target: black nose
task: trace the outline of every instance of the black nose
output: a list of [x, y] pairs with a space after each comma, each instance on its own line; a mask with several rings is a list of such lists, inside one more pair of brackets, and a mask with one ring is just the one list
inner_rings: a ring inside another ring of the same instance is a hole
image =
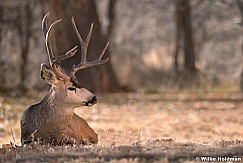
[[94, 96], [91, 101], [93, 103], [97, 103], [97, 98], [98, 97]]
[[91, 100], [88, 101], [88, 103], [92, 105], [97, 103], [97, 99], [96, 96], [93, 96]]
[[85, 102], [86, 101], [83, 102], [85, 106], [91, 106], [97, 103], [97, 100], [96, 96], [93, 96], [89, 101]]

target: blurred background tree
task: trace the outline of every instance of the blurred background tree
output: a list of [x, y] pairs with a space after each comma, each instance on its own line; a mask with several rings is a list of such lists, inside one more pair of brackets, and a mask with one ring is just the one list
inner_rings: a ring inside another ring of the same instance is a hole
[[18, 93], [25, 92], [34, 88], [43, 88], [43, 86], [39, 86], [35, 87], [37, 85], [39, 78], [38, 79], [39, 73], [39, 62], [44, 60], [44, 56], [41, 55], [44, 51], [43, 47], [43, 41], [40, 42], [40, 35], [39, 26], [35, 26], [41, 20], [42, 14], [40, 2], [38, 1], [27, 0], [19, 1], [4, 0], [0, 2], [0, 24], [0, 32], [1, 37], [0, 46], [1, 50], [0, 61], [0, 72], [2, 75], [0, 81], [0, 88], [1, 90], [9, 93], [10, 92], [14, 94]]
[[174, 60], [175, 70], [178, 74], [178, 54], [181, 46], [182, 47], [183, 45], [184, 55], [184, 68], [189, 74], [193, 74], [197, 72], [195, 65], [195, 57], [194, 46], [193, 35], [191, 19], [191, 9], [190, 5], [189, 0], [177, 0], [176, 3], [176, 31], [177, 29], [176, 37], [177, 35], [176, 42], [175, 61]]
[[[174, 67], [175, 73], [178, 78], [177, 81], [182, 80], [181, 86], [183, 87], [185, 82], [186, 81], [190, 80], [195, 79], [197, 71], [195, 64], [195, 56], [194, 43], [192, 27], [191, 16], [191, 7], [189, 1], [190, 0], [176, 0], [175, 18], [176, 20], [176, 35], [174, 61]], [[180, 49], [182, 49], [184, 54], [184, 58], [183, 69], [182, 71], [179, 70], [178, 59], [180, 53]]]
[[[237, 0], [237, 4], [240, 12], [239, 13], [241, 17], [240, 21], [238, 23], [240, 28], [242, 28], [243, 26], [243, 1], [241, 0]], [[242, 66], [240, 81], [240, 87], [242, 93], [243, 91], [243, 68]], [[243, 43], [241, 46], [241, 52], [243, 56]]]
[[[53, 43], [55, 54], [60, 55], [75, 45], [79, 45], [78, 41], [71, 26], [70, 16], [74, 16], [82, 37], [86, 37], [91, 23], [94, 23], [94, 30], [88, 51], [90, 60], [94, 59], [100, 52], [106, 43], [110, 41], [110, 46], [105, 56], [111, 58], [110, 62], [104, 65], [84, 70], [78, 74], [78, 78], [83, 85], [94, 92], [114, 92], [119, 91], [123, 88], [141, 89], [151, 91], [169, 90], [180, 88], [192, 88], [194, 84], [203, 88], [222, 87], [233, 87], [240, 88], [240, 83], [242, 68], [242, 53], [241, 49], [242, 41], [242, 28], [235, 23], [241, 21], [241, 15], [239, 11], [239, 0], [165, 0], [161, 1], [155, 0], [123, 0], [119, 1], [113, 0], [73, 0], [69, 1], [59, 0], [44, 1], [36, 0], [1, 0], [0, 5], [0, 71], [1, 75], [0, 82], [0, 91], [14, 94], [42, 90], [46, 87], [39, 77], [40, 64], [48, 61], [41, 29], [41, 21], [46, 12], [51, 12], [50, 22], [60, 18], [64, 20], [54, 29]], [[72, 65], [80, 60], [79, 54], [61, 64], [68, 71]], [[193, 78], [177, 78], [188, 73], [197, 76], [196, 82]]]

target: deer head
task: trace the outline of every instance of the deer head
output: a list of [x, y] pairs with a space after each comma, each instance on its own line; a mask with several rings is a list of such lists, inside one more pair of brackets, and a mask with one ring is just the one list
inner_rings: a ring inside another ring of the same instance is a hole
[[44, 16], [42, 23], [42, 28], [43, 34], [45, 38], [45, 43], [47, 50], [48, 55], [50, 64], [50, 68], [44, 64], [41, 65], [41, 78], [48, 84], [52, 86], [51, 88], [52, 92], [59, 95], [59, 97], [67, 103], [72, 106], [91, 106], [97, 102], [97, 98], [91, 92], [84, 88], [82, 88], [75, 75], [79, 70], [103, 64], [107, 62], [110, 59], [108, 58], [101, 60], [109, 44], [108, 42], [96, 60], [92, 61], [91, 62], [87, 61], [87, 50], [88, 46], [92, 33], [93, 27], [93, 23], [91, 26], [87, 38], [83, 40], [78, 30], [73, 17], [71, 18], [72, 25], [76, 35], [77, 36], [81, 46], [81, 60], [79, 64], [73, 66], [69, 74], [64, 71], [61, 67], [60, 61], [64, 60], [71, 57], [75, 55], [78, 50], [77, 45], [63, 55], [55, 56], [51, 47], [51, 40], [50, 42], [51, 33], [56, 24], [58, 24], [62, 19], [56, 21], [51, 24], [48, 29], [47, 23], [47, 19], [50, 13], [49, 13]]

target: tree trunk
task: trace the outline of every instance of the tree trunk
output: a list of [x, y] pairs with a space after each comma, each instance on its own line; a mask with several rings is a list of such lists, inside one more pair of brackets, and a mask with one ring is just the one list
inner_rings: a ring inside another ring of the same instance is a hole
[[27, 76], [29, 75], [27, 69], [28, 62], [29, 46], [29, 42], [31, 35], [31, 30], [30, 28], [32, 24], [31, 22], [32, 20], [31, 12], [30, 8], [29, 3], [26, 3], [24, 9], [25, 7], [25, 13], [20, 13], [21, 17], [20, 15], [22, 21], [18, 23], [19, 27], [18, 26], [18, 31], [20, 36], [21, 52], [21, 57], [22, 61], [20, 67], [20, 71], [21, 73], [20, 78], [21, 82], [19, 84], [19, 90], [22, 92], [20, 93], [24, 93], [28, 90], [27, 85], [28, 84], [26, 81]]
[[[71, 0], [67, 1], [63, 0], [52, 0], [48, 1], [46, 0], [44, 5], [45, 13], [51, 12], [52, 21], [58, 19], [62, 19], [61, 23], [55, 27], [53, 34], [54, 36], [53, 44], [55, 47], [54, 52], [57, 56], [63, 54], [70, 49], [76, 45], [79, 45], [79, 50], [75, 56], [67, 60], [62, 62], [62, 65], [66, 71], [70, 71], [73, 64], [78, 64], [80, 60], [80, 50], [81, 48], [72, 26], [71, 23], [71, 17], [74, 16], [76, 24], [83, 39], [86, 39], [91, 24], [94, 23], [94, 27], [93, 32], [89, 46], [88, 51], [88, 60], [91, 61], [97, 58], [100, 53], [109, 39], [106, 36], [102, 35], [101, 30], [100, 23], [98, 17], [94, 0], [78, 0], [80, 1]], [[111, 63], [110, 61], [103, 65], [82, 70], [76, 74], [79, 81], [87, 88], [95, 92], [114, 92], [120, 90], [119, 85], [115, 75], [112, 69]], [[109, 50], [107, 50], [104, 58], [109, 57], [110, 55]]]
[[[240, 11], [241, 17], [241, 22], [237, 23], [240, 25], [241, 28], [243, 25], [243, 21], [242, 23], [243, 17], [243, 2], [239, 0], [235, 1], [237, 2], [237, 5]], [[242, 93], [243, 91], [243, 67], [242, 67], [240, 79], [240, 89]], [[241, 52], [243, 55], [243, 43], [241, 46]]]
[[[181, 45], [182, 44], [183, 44], [184, 54], [184, 67], [185, 71], [189, 73], [189, 74], [193, 74], [198, 71], [197, 70], [195, 64], [195, 59], [194, 44], [192, 27], [191, 18], [191, 12], [189, 0], [177, 0], [176, 3], [176, 10], [177, 32], [175, 56], [175, 69], [178, 69], [178, 61], [177, 61], [179, 49]], [[180, 41], [181, 38], [184, 41]]]
[[0, 47], [1, 49], [2, 35], [2, 29], [3, 21], [2, 23], [3, 14], [2, 16], [3, 12], [3, 7], [1, 1], [0, 3]]
[[118, 0], [110, 0], [109, 5], [108, 18], [109, 16], [109, 24], [107, 32], [107, 36], [109, 39], [111, 35], [113, 30], [115, 21], [114, 22], [115, 18], [115, 5], [117, 1]]
[[176, 34], [175, 45], [174, 60], [174, 71], [177, 75], [179, 72], [179, 66], [178, 59], [181, 41], [181, 32], [182, 34], [181, 27], [181, 20], [179, 3], [176, 3], [176, 12], [175, 16], [176, 20]]

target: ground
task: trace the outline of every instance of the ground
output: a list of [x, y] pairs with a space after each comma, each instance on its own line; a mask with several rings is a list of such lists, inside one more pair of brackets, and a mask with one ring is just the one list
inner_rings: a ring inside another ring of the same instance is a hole
[[[75, 112], [82, 116], [99, 135], [99, 142], [97, 145], [85, 146], [64, 146], [58, 147], [48, 146], [44, 146], [37, 144], [30, 146], [21, 146], [20, 141], [20, 126], [19, 122], [23, 111], [30, 105], [39, 101], [44, 95], [17, 98], [4, 95], [0, 95], [0, 162], [60, 162], [162, 162], [179, 162], [190, 161], [195, 162], [204, 159], [214, 161], [220, 159], [235, 159], [234, 161], [243, 161], [243, 94], [239, 93], [229, 93], [216, 92], [212, 93], [202, 92], [178, 92], [155, 94], [147, 94], [142, 92], [127, 94], [114, 94], [98, 95], [98, 104], [91, 107], [77, 108]], [[211, 156], [206, 158], [200, 156]]]

